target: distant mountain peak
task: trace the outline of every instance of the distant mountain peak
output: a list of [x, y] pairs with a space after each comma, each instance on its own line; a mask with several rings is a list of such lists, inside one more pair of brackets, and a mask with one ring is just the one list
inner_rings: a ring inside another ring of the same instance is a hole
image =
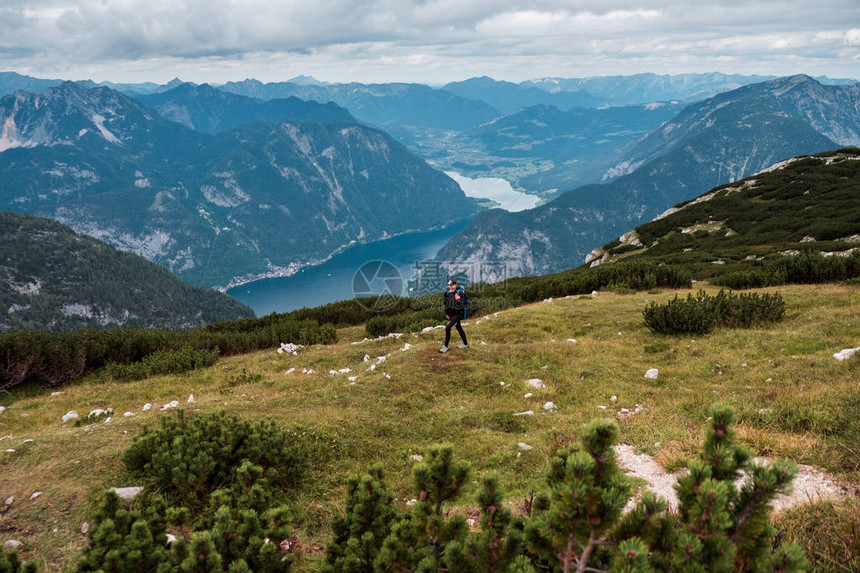
[[319, 86], [326, 85], [326, 82], [322, 82], [318, 80], [311, 76], [301, 74], [288, 80], [288, 82], [298, 85]]

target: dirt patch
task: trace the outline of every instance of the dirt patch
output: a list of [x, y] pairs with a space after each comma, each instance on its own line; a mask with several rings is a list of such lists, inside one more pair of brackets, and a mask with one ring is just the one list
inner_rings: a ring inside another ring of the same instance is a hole
[[[808, 503], [823, 500], [833, 500], [849, 495], [849, 489], [844, 485], [839, 483], [826, 473], [807, 465], [799, 465], [797, 474], [793, 481], [793, 488], [790, 494], [778, 496], [773, 503], [774, 510], [780, 511], [801, 503]], [[643, 479], [648, 483], [647, 488], [666, 500], [670, 510], [675, 510], [679, 502], [674, 489], [678, 476], [683, 475], [684, 471], [671, 474], [666, 472], [652, 457], [645, 454], [636, 454], [633, 447], [628, 445], [617, 445], [615, 449], [619, 465], [629, 475]], [[765, 458], [755, 458], [756, 462], [764, 463], [770, 461]]]

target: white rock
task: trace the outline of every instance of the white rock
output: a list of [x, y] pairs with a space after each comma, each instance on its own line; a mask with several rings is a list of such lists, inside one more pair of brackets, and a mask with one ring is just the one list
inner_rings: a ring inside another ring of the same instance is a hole
[[103, 409], [94, 409], [88, 414], [88, 418], [91, 417], [95, 417], [103, 414], [107, 411]]
[[174, 400], [162, 406], [161, 409], [162, 411], [167, 409], [174, 408], [179, 406], [179, 402], [175, 400]]
[[315, 372], [316, 371], [312, 369], [308, 369], [307, 374], [314, 374]]
[[353, 382], [356, 380], [357, 380], [357, 376], [350, 376], [349, 378], [348, 376], [348, 381]]
[[387, 356], [378, 356], [376, 360], [376, 364], [379, 364], [386, 361], [387, 360]]
[[22, 441], [22, 444], [25, 444], [34, 442], [34, 440], [32, 439], [26, 439]]
[[372, 371], [376, 369], [376, 364], [371, 364], [367, 370], [370, 371]]
[[89, 522], [83, 522], [81, 525], [80, 530], [81, 534], [82, 534], [86, 535], [89, 530], [90, 526]]
[[14, 502], [15, 499], [14, 496], [9, 496], [5, 501], [5, 505], [7, 506], [11, 506]]
[[534, 414], [534, 412], [530, 410], [528, 411], [526, 411], [518, 413], [514, 413], [513, 416], [533, 416]]
[[647, 379], [657, 379], [658, 377], [659, 372], [657, 368], [652, 368], [648, 370], [647, 370], [643, 377]]
[[410, 456], [410, 460], [418, 462], [422, 462], [423, 460], [423, 456], [419, 454], [413, 454]]
[[390, 380], [391, 378], [391, 376], [386, 373], [383, 373], [383, 375], [385, 378]]
[[852, 348], [844, 349], [832, 355], [836, 360], [841, 361], [847, 360], [851, 358], [860, 350], [860, 346], [856, 348]]
[[528, 451], [533, 449], [533, 447], [532, 446], [522, 442], [517, 443], [519, 450]]
[[530, 392], [524, 394], [524, 398], [526, 398], [527, 399], [532, 397], [534, 395]]
[[38, 492], [34, 492], [29, 498], [30, 501], [32, 501], [43, 495], [43, 492], [37, 491]]
[[507, 384], [503, 381], [501, 381], [500, 380], [499, 385], [504, 387]]
[[15, 453], [16, 451], [15, 449], [11, 448], [7, 449], [6, 448], [5, 452], [10, 453]]
[[55, 391], [51, 393], [51, 396], [54, 397], [58, 396], [63, 394], [65, 392], [59, 391]]
[[414, 499], [414, 498], [407, 501], [406, 504], [407, 507], [411, 507], [415, 505], [417, 503], [417, 499]]
[[544, 404], [543, 409], [546, 411], [553, 411], [557, 409], [556, 405], [553, 402], [549, 401]]
[[594, 290], [593, 292], [592, 290], [591, 297], [597, 297], [598, 294], [596, 290]]
[[554, 298], [550, 297], [546, 299], [545, 298], [543, 302], [551, 302], [549, 303], [553, 302], [553, 299]]
[[147, 403], [142, 407], [142, 411], [144, 411], [144, 412], [149, 410], [152, 408], [152, 404], [148, 403]]
[[546, 389], [546, 385], [544, 383], [541, 379], [534, 378], [527, 380], [527, 386], [531, 388], [541, 390]]
[[177, 537], [175, 535], [168, 533], [166, 535], [167, 539], [167, 543], [170, 544], [174, 543], [177, 541]]
[[351, 371], [351, 369], [349, 368], [343, 368], [338, 370], [338, 373], [347, 373]]
[[606, 410], [607, 408], [607, 406], [603, 405], [598, 405], [597, 407], [602, 410]]
[[488, 344], [484, 341], [481, 341], [480, 344], [482, 345], [486, 345]]
[[617, 397], [616, 395], [612, 395], [610, 398], [610, 401], [614, 402], [617, 401]]
[[80, 416], [77, 412], [73, 410], [74, 411], [70, 411], [62, 417], [62, 422], [64, 423], [69, 421], [72, 420], [80, 418]]
[[197, 401], [195, 399], [192, 393], [188, 398], [187, 401], [189, 403], [193, 403]]
[[4, 542], [3, 547], [4, 550], [14, 550], [19, 548], [24, 544], [18, 540], [11, 539]]
[[568, 343], [577, 343], [577, 340], [574, 338], [570, 338], [565, 341]]
[[367, 354], [366, 353], [362, 361], [366, 362], [370, 361], [370, 356]]
[[142, 486], [132, 486], [130, 487], [123, 487], [118, 488], [116, 487], [110, 489], [114, 492], [122, 499], [128, 501], [132, 500], [143, 491], [144, 487]]
[[289, 375], [294, 373], [295, 371], [296, 373], [296, 368], [294, 367], [292, 367], [285, 372], [285, 375]]
[[125, 417], [130, 417], [134, 415], [134, 413], [130, 412], [126, 412], [122, 415]]
[[6, 407], [0, 406], [0, 414], [4, 413], [6, 409]]
[[109, 423], [112, 419], [112, 417], [107, 417], [104, 421], [105, 424]]
[[405, 351], [410, 349], [411, 347], [412, 346], [408, 343], [405, 343], [403, 349], [402, 347], [401, 351]]

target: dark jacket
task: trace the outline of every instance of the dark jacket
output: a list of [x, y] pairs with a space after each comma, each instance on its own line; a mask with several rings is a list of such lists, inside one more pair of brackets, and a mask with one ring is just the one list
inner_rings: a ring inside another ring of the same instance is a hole
[[453, 293], [446, 290], [444, 297], [444, 302], [445, 314], [453, 319], [457, 318], [465, 320], [469, 306], [469, 300], [462, 286], [458, 286]]

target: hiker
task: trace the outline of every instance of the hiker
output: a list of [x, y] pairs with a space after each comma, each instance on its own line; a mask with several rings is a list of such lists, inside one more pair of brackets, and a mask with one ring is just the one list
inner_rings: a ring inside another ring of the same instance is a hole
[[462, 340], [462, 344], [458, 345], [458, 348], [469, 348], [466, 336], [460, 321], [466, 318], [466, 314], [469, 307], [469, 300], [462, 286], [458, 285], [456, 278], [452, 277], [447, 282], [447, 290], [444, 295], [444, 306], [446, 319], [449, 321], [445, 329], [446, 334], [444, 344], [438, 352], [445, 353], [448, 351], [448, 345], [450, 341], [452, 326], [456, 328]]

